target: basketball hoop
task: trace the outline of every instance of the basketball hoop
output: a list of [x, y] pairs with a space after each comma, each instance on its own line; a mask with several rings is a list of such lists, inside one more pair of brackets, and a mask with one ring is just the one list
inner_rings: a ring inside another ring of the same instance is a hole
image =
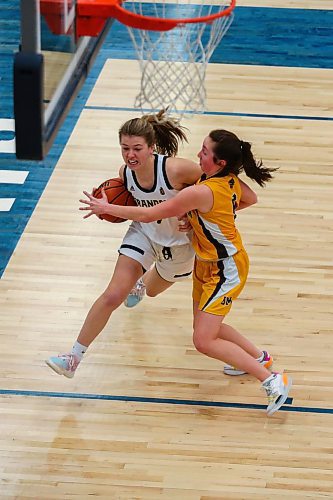
[[128, 0], [124, 2], [120, 0], [78, 0], [78, 14], [82, 19], [92, 17], [96, 22], [112, 16], [126, 25], [135, 48], [141, 71], [140, 91], [135, 100], [134, 106], [143, 112], [168, 108], [168, 112], [177, 115], [180, 119], [184, 114], [203, 113], [206, 108], [205, 78], [207, 65], [215, 49], [228, 30], [232, 22], [236, 0], [208, 0], [217, 5], [206, 5], [205, 0], [154, 0], [137, 2]]

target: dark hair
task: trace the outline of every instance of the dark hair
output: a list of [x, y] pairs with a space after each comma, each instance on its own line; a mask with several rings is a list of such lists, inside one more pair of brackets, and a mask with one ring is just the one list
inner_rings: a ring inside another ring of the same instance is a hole
[[139, 118], [132, 119], [124, 123], [119, 130], [119, 141], [121, 141], [121, 135], [144, 137], [149, 147], [154, 145], [157, 153], [175, 157], [178, 152], [179, 142], [187, 141], [187, 137], [184, 131], [186, 129], [178, 124], [180, 123], [175, 119], [171, 118], [166, 115], [167, 110], [163, 109], [156, 114], [146, 115]]
[[214, 143], [213, 148], [214, 160], [216, 163], [220, 160], [226, 160], [226, 166], [223, 171], [227, 174], [232, 173], [238, 176], [244, 169], [246, 175], [263, 187], [267, 181], [272, 180], [272, 174], [270, 174], [278, 169], [276, 168], [270, 168], [263, 166], [262, 160], [256, 161], [251, 150], [251, 144], [248, 142], [240, 140], [236, 135], [231, 132], [224, 130], [214, 130], [209, 133], [209, 136]]

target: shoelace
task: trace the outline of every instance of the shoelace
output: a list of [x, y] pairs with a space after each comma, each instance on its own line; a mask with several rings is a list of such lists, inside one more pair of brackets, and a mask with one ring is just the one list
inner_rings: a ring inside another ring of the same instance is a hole
[[268, 394], [270, 393], [267, 393], [267, 396], [269, 404], [275, 401], [276, 397], [273, 392], [272, 393]]
[[68, 368], [70, 371], [75, 370], [78, 364], [74, 355], [70, 354], [63, 354], [65, 355], [60, 355], [59, 358], [63, 360], [68, 362]]
[[269, 403], [274, 402], [277, 395], [277, 393], [273, 386], [271, 384], [267, 386], [262, 386], [262, 388], [266, 393]]
[[137, 282], [134, 288], [131, 290], [130, 295], [134, 295], [139, 297], [143, 296], [144, 292], [146, 287], [144, 283], [138, 282]]

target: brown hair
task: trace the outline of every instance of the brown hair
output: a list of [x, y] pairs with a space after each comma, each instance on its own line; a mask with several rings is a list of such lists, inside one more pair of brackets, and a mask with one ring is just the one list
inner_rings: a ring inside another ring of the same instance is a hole
[[231, 173], [238, 175], [244, 170], [246, 175], [263, 187], [267, 181], [272, 179], [272, 173], [278, 169], [265, 167], [262, 162], [255, 159], [251, 150], [251, 144], [248, 142], [240, 140], [236, 135], [231, 132], [224, 130], [214, 130], [209, 133], [209, 136], [215, 144], [213, 146], [214, 160], [216, 163], [220, 160], [226, 160], [226, 166], [223, 171], [227, 174]]
[[123, 124], [119, 130], [119, 140], [121, 141], [122, 135], [143, 137], [149, 146], [154, 146], [157, 153], [169, 156], [177, 156], [179, 146], [179, 142], [187, 141], [187, 137], [185, 133], [185, 128], [179, 125], [179, 122], [175, 119], [171, 118], [166, 115], [167, 110], [163, 109], [156, 114], [145, 115], [139, 118], [136, 118], [129, 120]]

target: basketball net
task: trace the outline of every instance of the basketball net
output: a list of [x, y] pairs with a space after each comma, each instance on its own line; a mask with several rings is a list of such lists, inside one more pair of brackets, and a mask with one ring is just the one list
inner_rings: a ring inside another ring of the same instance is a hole
[[[168, 31], [154, 31], [143, 29], [139, 29], [128, 26], [128, 30], [136, 50], [141, 72], [140, 91], [136, 97], [134, 106], [143, 112], [168, 108], [168, 113], [180, 118], [198, 113], [203, 113], [206, 109], [206, 97], [205, 80], [207, 65], [214, 51], [229, 28], [233, 19], [233, 10], [227, 15], [215, 18], [207, 22], [192, 22], [180, 24]], [[126, 9], [140, 16], [147, 16], [165, 19], [172, 18], [182, 19], [207, 17], [226, 10], [230, 5], [230, 0], [220, 0], [216, 6], [206, 5], [204, 0], [197, 0], [192, 4], [193, 0], [160, 0], [158, 3], [152, 0], [148, 3], [144, 2], [126, 1], [123, 5]]]

